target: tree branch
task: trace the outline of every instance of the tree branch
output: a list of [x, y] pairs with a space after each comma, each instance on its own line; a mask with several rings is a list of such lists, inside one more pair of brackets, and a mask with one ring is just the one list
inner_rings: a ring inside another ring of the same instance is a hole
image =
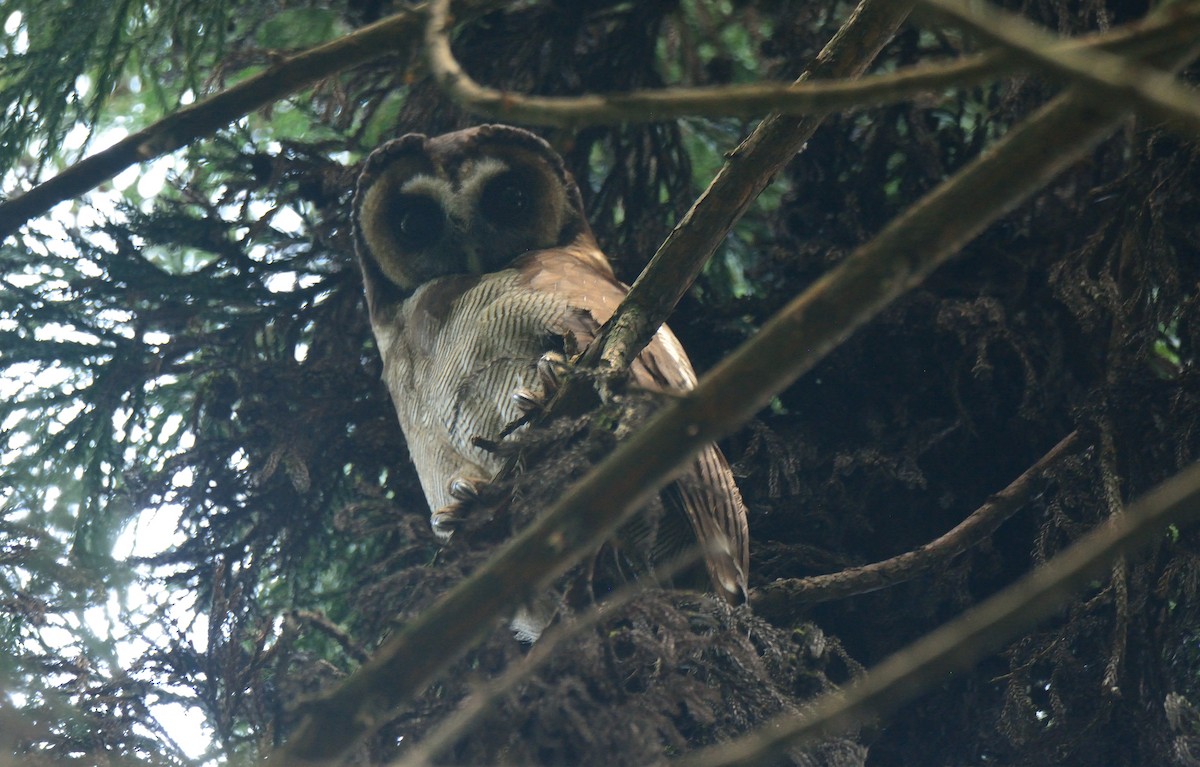
[[336, 641], [345, 653], [356, 661], [362, 663], [369, 659], [369, 654], [354, 640], [353, 636], [319, 612], [308, 610], [294, 609], [288, 618], [295, 623], [304, 622], [314, 627], [322, 633]]
[[[699, 274], [705, 264], [749, 206], [814, 134], [824, 116], [792, 116], [775, 113], [765, 118], [747, 139], [730, 154], [710, 184], [677, 224], [643, 270], [615, 312], [581, 356], [580, 364], [624, 371], [658, 329]], [[853, 78], [861, 76], [906, 18], [913, 1], [862, 0], [846, 22], [795, 82], [800, 83], [813, 78]]]
[[1029, 496], [1035, 483], [1047, 468], [1059, 460], [1074, 444], [1078, 433], [1072, 432], [1002, 490], [994, 495], [951, 530], [914, 550], [889, 559], [835, 573], [799, 579], [781, 579], [755, 590], [750, 597], [755, 611], [777, 619], [790, 619], [806, 606], [887, 588], [908, 581], [938, 566], [983, 541], [1020, 508]]
[[[417, 44], [425, 14], [425, 5], [420, 5], [387, 18], [338, 39], [296, 55], [224, 91], [172, 114], [73, 165], [56, 176], [0, 204], [0, 241], [12, 235], [31, 218], [44, 214], [60, 202], [80, 196], [131, 166], [172, 152], [211, 134], [244, 116], [336, 73], [393, 51]], [[460, 0], [462, 12], [474, 15], [502, 5], [502, 0]]]
[[705, 445], [733, 431], [891, 301], [919, 283], [981, 231], [1087, 153], [1121, 122], [1122, 113], [1093, 105], [1070, 90], [1013, 129], [987, 152], [950, 178], [814, 284], [765, 325], [758, 334], [707, 374], [694, 391], [671, 402], [565, 493], [564, 497], [425, 613], [393, 636], [367, 664], [315, 704], [288, 743], [273, 756], [273, 764], [328, 764], [385, 722], [393, 708], [414, 694], [488, 632], [516, 605], [526, 601], [608, 536]]
[[[829, 80], [636, 90], [627, 92], [560, 97], [542, 97], [502, 91], [482, 85], [465, 72], [452, 53], [449, 37], [455, 22], [446, 11], [447, 0], [433, 0], [425, 36], [427, 62], [431, 73], [449, 97], [467, 110], [491, 119], [534, 125], [548, 125], [570, 129], [585, 125], [655, 122], [690, 116], [749, 118], [772, 112], [788, 114], [823, 114], [846, 109], [897, 102], [922, 93], [982, 83], [1042, 63], [1042, 59], [1003, 49], [965, 57], [955, 61], [923, 64], [858, 80]], [[1128, 48], [1131, 38], [1139, 39], [1141, 30], [1127, 28], [1066, 41], [1051, 37], [1047, 44], [1049, 53]], [[1181, 9], [1180, 22], [1193, 24], [1200, 13], [1196, 9]], [[1133, 56], [1148, 51], [1132, 49]]]
[[[734, 224], [787, 161], [805, 144], [821, 121], [816, 117], [796, 119], [772, 115], [730, 156], [708, 188], [692, 206], [648, 264], [614, 314], [582, 356], [582, 363], [624, 370], [647, 343], [686, 292]], [[1114, 47], [1143, 57], [1161, 54], [1162, 50], [1178, 50], [1193, 43], [1200, 28], [1200, 3], [1191, 2], [1187, 6], [1131, 24]], [[866, 66], [853, 71], [841, 60], [845, 54], [836, 48], [837, 37], [818, 58], [818, 62], [801, 76], [844, 77], [860, 74]]]
[[1153, 489], [1120, 515], [1099, 526], [1061, 553], [1003, 591], [884, 660], [844, 690], [821, 698], [805, 714], [778, 719], [747, 737], [680, 761], [687, 767], [720, 767], [767, 764], [787, 749], [837, 734], [897, 708], [956, 670], [967, 668], [1014, 636], [1053, 614], [1058, 607], [1119, 557], [1160, 538], [1168, 525], [1192, 523], [1200, 513], [1200, 463], [1195, 463]]
[[921, 0], [922, 4], [941, 16], [985, 39], [1001, 46], [1020, 60], [1082, 86], [1081, 93], [1097, 100], [1121, 103], [1138, 112], [1163, 121], [1175, 128], [1195, 133], [1200, 131], [1200, 94], [1182, 84], [1172, 75], [1128, 58], [1089, 47], [1064, 48], [1057, 37], [1018, 17], [984, 2], [968, 3], [957, 0]]

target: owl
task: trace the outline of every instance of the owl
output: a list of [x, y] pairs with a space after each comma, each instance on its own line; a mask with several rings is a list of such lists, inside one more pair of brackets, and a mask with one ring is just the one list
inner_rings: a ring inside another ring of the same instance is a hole
[[[530, 392], [546, 386], [556, 353], [589, 343], [626, 294], [588, 226], [578, 188], [552, 147], [532, 133], [509, 126], [487, 125], [433, 137], [410, 133], [379, 148], [365, 161], [353, 203], [355, 246], [362, 271], [371, 325], [383, 363], [384, 377], [429, 507], [434, 531], [444, 539], [471, 509], [481, 487], [501, 469], [501, 460], [475, 438], [494, 440], [528, 411]], [[714, 591], [733, 604], [745, 601], [748, 564], [747, 512], [724, 456], [711, 444], [661, 495], [665, 507], [674, 508], [691, 538], [703, 547], [705, 566]], [[653, 391], [684, 392], [696, 385], [696, 375], [680, 343], [664, 325], [630, 367], [633, 384]]]

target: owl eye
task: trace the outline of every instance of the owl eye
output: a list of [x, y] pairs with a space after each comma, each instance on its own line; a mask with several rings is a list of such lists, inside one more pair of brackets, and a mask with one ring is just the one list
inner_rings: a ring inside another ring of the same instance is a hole
[[480, 196], [479, 207], [481, 213], [490, 220], [499, 224], [523, 220], [529, 217], [534, 207], [535, 199], [531, 180], [516, 172], [508, 172], [498, 176], [486, 184]]
[[402, 195], [395, 200], [391, 214], [395, 235], [403, 247], [410, 249], [424, 249], [434, 244], [441, 238], [445, 225], [445, 215], [439, 204], [432, 199], [422, 196]]

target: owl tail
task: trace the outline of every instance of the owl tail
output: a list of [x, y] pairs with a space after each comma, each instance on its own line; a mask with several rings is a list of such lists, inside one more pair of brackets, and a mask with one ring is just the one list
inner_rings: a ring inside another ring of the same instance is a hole
[[726, 459], [715, 445], [709, 445], [674, 483], [668, 494], [681, 506], [691, 524], [696, 541], [701, 549], [707, 571], [715, 591], [730, 603], [738, 606], [747, 600], [749, 559], [747, 511]]

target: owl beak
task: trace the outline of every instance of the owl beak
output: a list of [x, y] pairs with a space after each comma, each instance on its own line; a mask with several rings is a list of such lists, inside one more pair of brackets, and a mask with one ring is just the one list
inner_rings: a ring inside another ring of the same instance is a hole
[[486, 270], [486, 262], [479, 238], [473, 236], [464, 223], [452, 218], [451, 223], [461, 251], [465, 257], [465, 265], [467, 273], [474, 274], [483, 274]]
[[483, 272], [483, 266], [484, 262], [481, 251], [471, 234], [466, 223], [454, 215], [448, 215], [446, 219], [448, 231], [445, 241], [450, 243], [450, 251], [464, 254], [464, 259], [462, 267], [466, 273], [478, 274]]

